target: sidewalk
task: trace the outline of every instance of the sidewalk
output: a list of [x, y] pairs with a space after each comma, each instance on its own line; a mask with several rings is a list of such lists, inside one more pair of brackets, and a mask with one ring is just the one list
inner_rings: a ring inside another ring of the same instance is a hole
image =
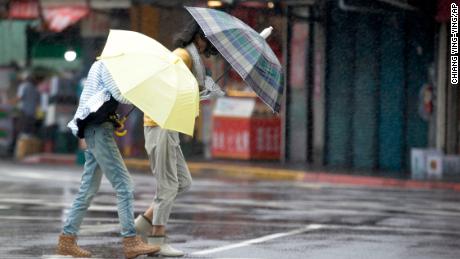
[[[241, 179], [256, 180], [270, 180], [293, 181], [311, 182], [352, 185], [357, 186], [382, 187], [390, 187], [412, 189], [436, 189], [460, 191], [460, 182], [453, 182], [426, 180], [396, 179], [397, 178], [352, 174], [349, 172], [343, 171], [339, 172], [327, 170], [296, 169], [292, 165], [284, 166], [277, 163], [226, 161], [197, 161], [189, 160], [188, 165], [193, 176], [223, 176]], [[72, 165], [76, 165], [76, 156], [72, 154], [46, 154], [35, 155], [25, 158], [23, 162], [29, 164], [49, 164]], [[146, 172], [150, 171], [147, 159], [137, 159], [129, 158], [124, 160], [128, 168], [135, 171]]]

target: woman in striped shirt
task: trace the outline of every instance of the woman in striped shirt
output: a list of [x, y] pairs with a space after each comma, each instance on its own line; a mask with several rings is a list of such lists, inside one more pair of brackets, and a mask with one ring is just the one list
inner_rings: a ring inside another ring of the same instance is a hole
[[118, 212], [123, 240], [125, 258], [133, 258], [139, 255], [155, 253], [159, 250], [159, 246], [145, 244], [137, 234], [134, 223], [133, 202], [133, 182], [125, 165], [113, 136], [114, 124], [110, 117], [114, 114], [119, 102], [129, 104], [128, 100], [123, 97], [106, 67], [101, 61], [95, 61], [90, 70], [74, 118], [69, 122], [68, 126], [77, 137], [84, 138], [87, 146], [84, 154], [86, 159], [79, 189], [65, 222], [62, 233], [59, 237], [59, 242], [57, 246], [57, 255], [69, 255], [75, 257], [90, 257], [92, 253], [79, 247], [76, 243], [76, 237], [83, 219], [92, 199], [98, 190], [100, 185], [103, 172], [116, 191]]

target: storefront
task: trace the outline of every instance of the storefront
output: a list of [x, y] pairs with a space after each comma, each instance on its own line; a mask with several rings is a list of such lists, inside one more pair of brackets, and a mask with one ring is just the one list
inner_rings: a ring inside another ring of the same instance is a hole
[[428, 147], [429, 124], [433, 119], [431, 114], [427, 116], [422, 96], [426, 86], [431, 85], [433, 78], [430, 73], [434, 65], [434, 52], [435, 26], [433, 9], [435, 2], [426, 2], [411, 6], [398, 1], [380, 1], [364, 4], [358, 1], [329, 1], [327, 8], [327, 43], [326, 106], [326, 144], [325, 165], [367, 170], [376, 169], [401, 172], [401, 176], [406, 175], [405, 170], [409, 168], [410, 158], [410, 150], [415, 147]]
[[[71, 135], [66, 126], [75, 110], [79, 93], [81, 89], [81, 81], [98, 53], [98, 48], [104, 43], [109, 28], [120, 28], [119, 23], [129, 28], [129, 15], [120, 15], [129, 13], [130, 1], [109, 1], [101, 0], [87, 1], [23, 0], [11, 0], [4, 11], [0, 25], [0, 36], [2, 36], [2, 50], [0, 56], [1, 73], [0, 80], [0, 90], [2, 109], [2, 114], [8, 113], [2, 117], [2, 143], [11, 141], [5, 137], [11, 128], [4, 126], [6, 121], [15, 122], [14, 108], [9, 101], [16, 96], [20, 71], [34, 71], [39, 68], [47, 71], [45, 79], [37, 86], [41, 96], [40, 115], [41, 125], [39, 133], [40, 143], [39, 152], [74, 153], [77, 148], [77, 139]], [[5, 71], [14, 70], [10, 77], [5, 76]]]
[[451, 3], [455, 3], [460, 7], [460, 1], [437, 0], [437, 8], [436, 19], [438, 26], [438, 33], [436, 64], [436, 99], [436, 121], [435, 125], [436, 139], [434, 140], [436, 148], [440, 149], [448, 154], [460, 154], [460, 107], [459, 103], [460, 97], [460, 92], [457, 85], [453, 85], [451, 81], [451, 65], [450, 61], [451, 53]]

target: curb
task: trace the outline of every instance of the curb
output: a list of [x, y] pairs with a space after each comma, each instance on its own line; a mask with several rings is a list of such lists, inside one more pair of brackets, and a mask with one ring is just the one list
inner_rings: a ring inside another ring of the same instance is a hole
[[[434, 189], [460, 191], [460, 183], [454, 183], [434, 181], [404, 180], [388, 178], [368, 176], [346, 175], [323, 172], [314, 172], [286, 169], [269, 168], [253, 166], [235, 165], [218, 163], [194, 162], [188, 162], [189, 169], [193, 175], [209, 175], [211, 170], [215, 174], [223, 175], [238, 178], [257, 180], [271, 180], [294, 181], [325, 183], [336, 184], [359, 186], [400, 188], [409, 189], [423, 189], [434, 190]], [[126, 159], [125, 162], [129, 168], [137, 170], [150, 170], [148, 161], [140, 159]]]
[[[213, 171], [212, 173], [242, 178], [254, 178], [262, 180], [302, 180], [305, 172], [301, 171], [282, 169], [277, 169], [260, 167], [235, 165], [209, 162], [187, 162], [188, 167], [193, 175], [205, 175], [210, 173], [202, 171]], [[150, 169], [148, 160], [138, 159], [125, 159], [125, 164], [131, 169], [145, 171], [149, 171]]]
[[353, 185], [357, 186], [380, 187], [402, 188], [405, 189], [425, 189], [432, 190], [436, 189], [443, 190], [452, 190], [460, 193], [460, 183], [454, 183], [435, 181], [404, 180], [395, 179], [379, 177], [365, 176], [357, 176], [343, 175], [324, 173], [305, 173], [303, 181], [310, 182], [310, 181], [327, 183], [340, 184]]
[[74, 154], [60, 154], [58, 155], [50, 153], [43, 153], [39, 154], [36, 154], [28, 156], [21, 160], [19, 160], [23, 163], [28, 164], [38, 164], [40, 163], [58, 165], [76, 165], [76, 155]]

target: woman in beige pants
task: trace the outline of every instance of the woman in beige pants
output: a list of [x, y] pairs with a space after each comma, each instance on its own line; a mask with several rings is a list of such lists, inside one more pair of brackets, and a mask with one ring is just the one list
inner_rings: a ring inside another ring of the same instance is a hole
[[[144, 116], [144, 125], [145, 147], [149, 158], [151, 169], [156, 179], [156, 193], [153, 204], [151, 207], [136, 219], [136, 228], [139, 234], [146, 236], [149, 244], [155, 244], [160, 245], [160, 255], [165, 256], [176, 257], [183, 256], [184, 252], [174, 248], [169, 245], [166, 240], [166, 225], [170, 215], [172, 207], [177, 195], [189, 189], [192, 179], [180, 146], [179, 136], [177, 132], [160, 128], [151, 118]], [[179, 34], [175, 41], [176, 48], [173, 52], [180, 57], [192, 72], [196, 78], [200, 87], [200, 100], [207, 99], [212, 95], [222, 95], [224, 94], [211, 78], [206, 75], [204, 66], [200, 55], [204, 55], [207, 57], [218, 54], [194, 20], [184, 28], [183, 32]]]

